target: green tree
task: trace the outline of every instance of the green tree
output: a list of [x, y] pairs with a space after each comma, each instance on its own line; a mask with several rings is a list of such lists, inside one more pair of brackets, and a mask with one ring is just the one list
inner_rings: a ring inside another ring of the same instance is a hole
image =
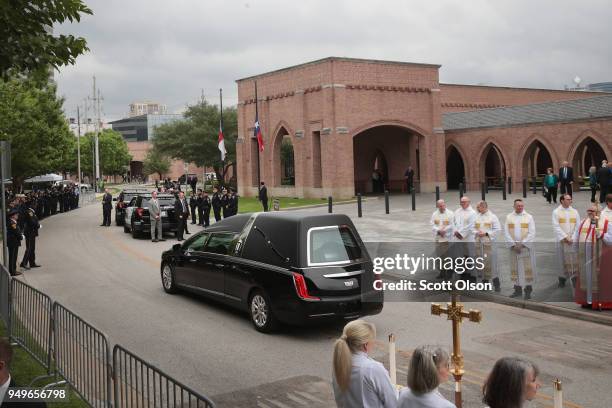
[[56, 24], [60, 24], [67, 21], [74, 22], [80, 20], [82, 14], [93, 14], [92, 10], [87, 7], [81, 0], [1, 0], [0, 5], [0, 71], [0, 76], [6, 80], [12, 74], [19, 74], [37, 71], [46, 71], [51, 67], [57, 69], [61, 66], [75, 63], [76, 57], [88, 51], [85, 38], [70, 35], [62, 35], [54, 36], [51, 28]]
[[143, 171], [146, 175], [150, 175], [155, 173], [159, 175], [160, 181], [163, 177], [163, 175], [169, 171], [171, 163], [169, 158], [154, 148], [153, 148], [148, 151], [143, 163]]
[[62, 111], [63, 99], [56, 97], [55, 85], [49, 83], [41, 84], [31, 79], [24, 78], [5, 81], [0, 79], [0, 140], [7, 140], [11, 142], [11, 159], [13, 180], [15, 185], [20, 187], [24, 179], [32, 176], [66, 170], [71, 159], [76, 160], [76, 155], [71, 156], [76, 139], [68, 127]]
[[223, 114], [224, 130], [224, 141], [227, 153], [224, 162], [221, 162], [220, 152], [218, 148], [218, 139], [220, 116], [219, 106], [209, 104], [204, 100], [202, 103], [188, 107], [183, 120], [162, 125], [157, 128], [155, 138], [153, 142], [155, 149], [163, 152], [172, 158], [194, 163], [199, 167], [212, 166], [217, 175], [217, 180], [223, 181], [228, 170], [235, 162], [235, 143], [237, 136], [237, 113], [236, 108], [224, 108]]
[[[111, 129], [105, 129], [100, 132], [99, 139], [100, 173], [104, 175], [122, 175], [126, 173], [132, 158], [128, 150], [127, 144], [120, 133]], [[84, 174], [94, 174], [93, 162], [95, 137], [94, 132], [89, 132], [82, 136], [80, 141], [81, 161], [81, 169]], [[76, 158], [76, 146], [73, 151]]]

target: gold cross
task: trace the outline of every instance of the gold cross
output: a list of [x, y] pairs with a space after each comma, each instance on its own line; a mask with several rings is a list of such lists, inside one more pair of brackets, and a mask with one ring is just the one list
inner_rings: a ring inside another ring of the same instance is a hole
[[453, 348], [453, 352], [451, 357], [452, 363], [454, 368], [452, 372], [456, 383], [455, 392], [455, 404], [458, 408], [462, 408], [461, 385], [461, 379], [464, 372], [464, 366], [463, 355], [461, 354], [460, 333], [460, 325], [465, 317], [471, 322], [480, 323], [482, 319], [482, 314], [480, 311], [471, 309], [467, 312], [463, 311], [463, 305], [458, 303], [459, 295], [455, 293], [451, 293], [451, 302], [447, 304], [447, 308], [443, 307], [439, 304], [432, 303], [431, 308], [431, 314], [436, 316], [447, 315], [447, 320], [452, 320]]

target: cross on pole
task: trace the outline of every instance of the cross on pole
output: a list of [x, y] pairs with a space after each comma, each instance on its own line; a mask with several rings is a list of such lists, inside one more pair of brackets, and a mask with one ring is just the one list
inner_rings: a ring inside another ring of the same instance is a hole
[[454, 367], [452, 373], [455, 380], [455, 404], [457, 408], [462, 408], [462, 399], [461, 380], [464, 373], [464, 366], [463, 355], [461, 354], [460, 333], [460, 325], [465, 317], [471, 322], [480, 323], [482, 319], [482, 314], [480, 311], [471, 309], [465, 313], [462, 304], [458, 303], [459, 295], [455, 293], [451, 293], [451, 302], [447, 303], [447, 307], [443, 307], [439, 304], [432, 303], [431, 308], [431, 314], [436, 316], [447, 315], [447, 320], [452, 320], [453, 352], [451, 358]]

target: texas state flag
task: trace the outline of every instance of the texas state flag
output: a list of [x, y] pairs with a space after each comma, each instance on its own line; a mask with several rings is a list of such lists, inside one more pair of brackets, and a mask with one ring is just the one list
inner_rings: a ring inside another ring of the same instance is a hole
[[256, 118], [254, 129], [254, 135], [257, 139], [259, 149], [260, 153], [264, 151], [264, 143], [258, 119]]
[[224, 161], [227, 152], [225, 146], [224, 142], [223, 129], [223, 121], [221, 117], [220, 123], [218, 139], [218, 149], [220, 150], [221, 154], [221, 161]]

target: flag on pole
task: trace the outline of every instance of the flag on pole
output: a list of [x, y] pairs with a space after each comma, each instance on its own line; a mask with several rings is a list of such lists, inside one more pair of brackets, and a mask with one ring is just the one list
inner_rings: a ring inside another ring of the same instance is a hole
[[256, 118], [254, 130], [254, 135], [257, 139], [259, 149], [260, 153], [264, 151], [264, 143], [258, 119]]
[[223, 118], [222, 97], [222, 91], [220, 88], [220, 120], [219, 127], [218, 144], [218, 148], [221, 153], [221, 161], [224, 161], [227, 152], [225, 146], [224, 142], [223, 129]]

